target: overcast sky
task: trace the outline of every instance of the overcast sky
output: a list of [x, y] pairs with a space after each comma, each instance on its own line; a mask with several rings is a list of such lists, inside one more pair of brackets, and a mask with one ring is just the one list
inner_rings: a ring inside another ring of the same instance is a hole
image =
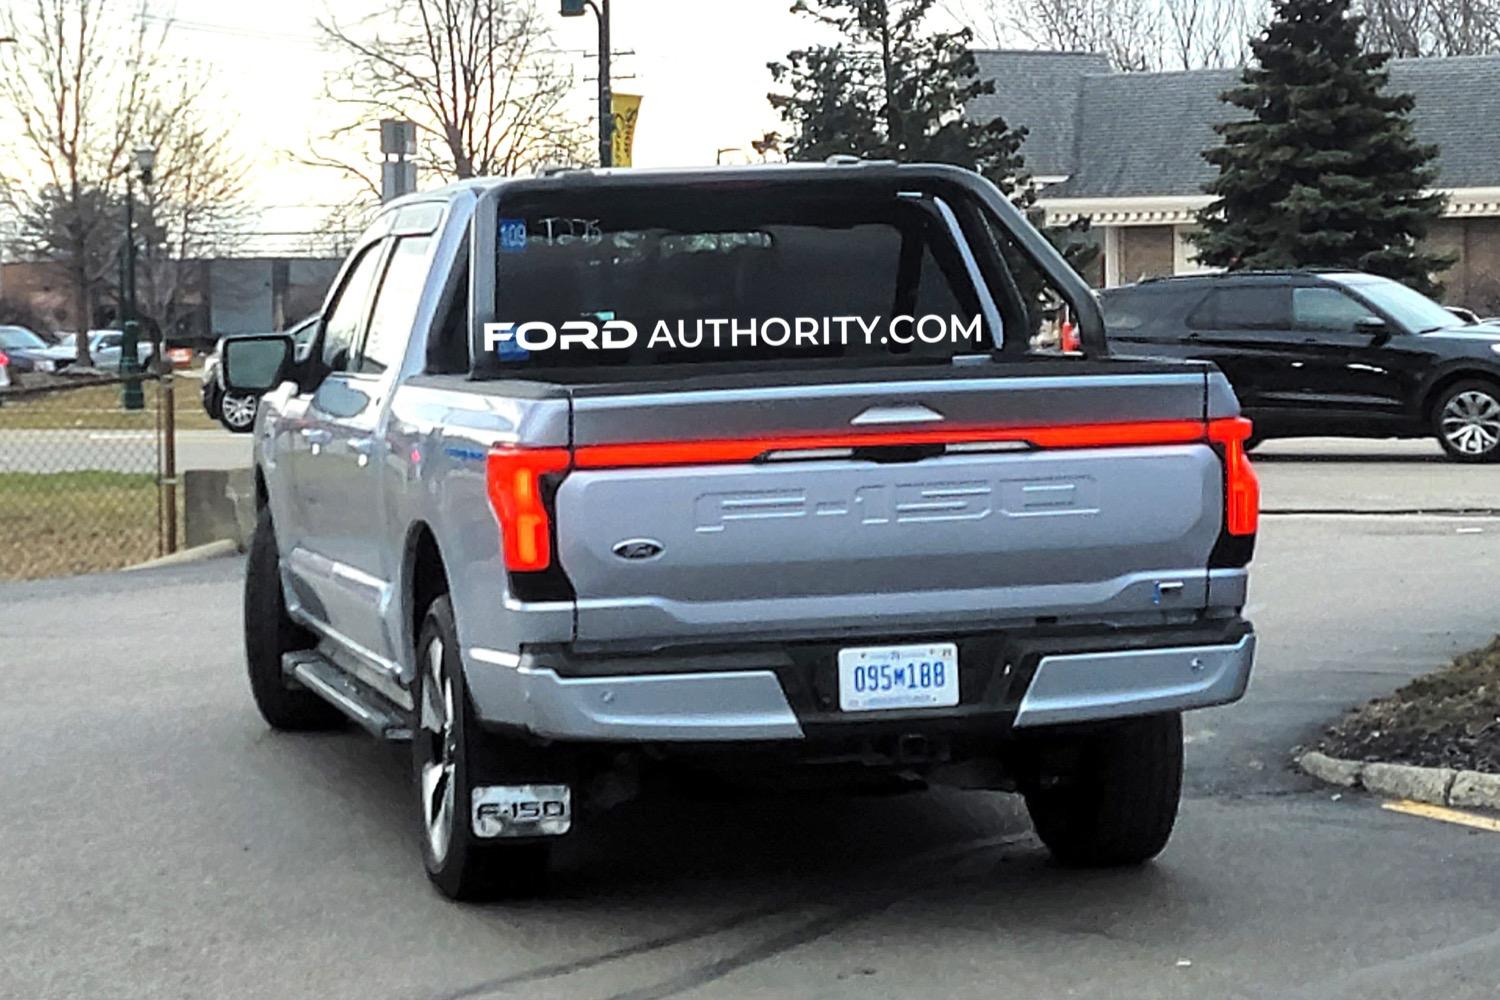
[[[616, 90], [644, 95], [634, 157], [638, 166], [712, 164], [719, 147], [740, 147], [780, 124], [765, 99], [771, 83], [765, 64], [818, 37], [817, 27], [789, 13], [790, 0], [613, 0], [613, 49], [635, 51], [616, 60], [614, 73], [636, 77], [616, 80]], [[220, 0], [176, 0], [171, 48], [209, 66], [227, 117], [236, 123], [237, 142], [256, 164], [253, 198], [265, 208], [262, 229], [293, 229], [310, 225], [317, 214], [304, 207], [336, 202], [345, 190], [333, 175], [294, 164], [283, 151], [301, 146], [335, 122], [320, 99], [325, 73], [339, 62], [319, 45], [315, 19], [329, 8], [341, 18], [356, 18], [371, 5], [353, 0], [262, 0], [230, 5]], [[555, 15], [555, 43], [579, 61], [579, 77], [594, 75], [582, 51], [595, 52], [596, 22], [591, 15], [568, 20]], [[581, 120], [594, 112], [593, 83], [582, 83], [571, 109]], [[540, 0], [544, 10], [554, 10], [558, 0]]]

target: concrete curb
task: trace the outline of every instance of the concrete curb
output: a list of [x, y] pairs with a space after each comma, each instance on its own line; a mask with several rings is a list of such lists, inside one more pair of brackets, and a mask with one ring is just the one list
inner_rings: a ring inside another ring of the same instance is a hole
[[1297, 762], [1302, 771], [1322, 781], [1347, 788], [1359, 787], [1377, 794], [1436, 805], [1480, 808], [1500, 811], [1500, 775], [1469, 771], [1374, 762], [1369, 763], [1333, 758], [1315, 750], [1302, 755]]
[[238, 554], [240, 550], [235, 541], [224, 539], [193, 547], [124, 568], [126, 572], [191, 563]]

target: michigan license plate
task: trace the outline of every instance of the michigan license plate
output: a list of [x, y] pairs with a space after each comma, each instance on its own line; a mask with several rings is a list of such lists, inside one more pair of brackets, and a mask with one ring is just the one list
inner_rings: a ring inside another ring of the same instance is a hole
[[845, 711], [866, 711], [911, 708], [953, 706], [958, 704], [959, 694], [956, 643], [848, 648], [839, 651], [838, 659], [840, 708]]

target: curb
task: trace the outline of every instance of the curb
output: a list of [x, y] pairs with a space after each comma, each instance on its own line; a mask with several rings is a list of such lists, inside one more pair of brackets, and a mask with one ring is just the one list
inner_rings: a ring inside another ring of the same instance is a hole
[[1471, 771], [1374, 762], [1368, 763], [1334, 758], [1313, 750], [1304, 754], [1296, 761], [1300, 769], [1314, 778], [1345, 788], [1362, 788], [1373, 793], [1436, 805], [1480, 808], [1500, 811], [1500, 775]]
[[186, 549], [127, 567], [121, 571], [126, 572], [193, 563], [237, 554], [241, 551], [233, 540], [224, 539]]

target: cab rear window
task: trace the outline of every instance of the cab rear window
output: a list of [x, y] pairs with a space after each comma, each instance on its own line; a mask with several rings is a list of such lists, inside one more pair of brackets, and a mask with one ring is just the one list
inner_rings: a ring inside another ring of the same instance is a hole
[[[496, 318], [515, 331], [530, 323], [533, 343], [548, 329], [633, 328], [637, 338], [628, 348], [529, 348], [502, 333], [486, 344], [485, 365], [493, 370], [789, 359], [938, 359], [990, 350], [994, 334], [980, 320], [980, 305], [961, 254], [934, 206], [920, 199], [769, 199], [759, 192], [688, 196], [616, 191], [534, 197], [501, 207], [496, 279]], [[918, 338], [913, 324], [897, 320], [939, 316], [969, 336]]]

